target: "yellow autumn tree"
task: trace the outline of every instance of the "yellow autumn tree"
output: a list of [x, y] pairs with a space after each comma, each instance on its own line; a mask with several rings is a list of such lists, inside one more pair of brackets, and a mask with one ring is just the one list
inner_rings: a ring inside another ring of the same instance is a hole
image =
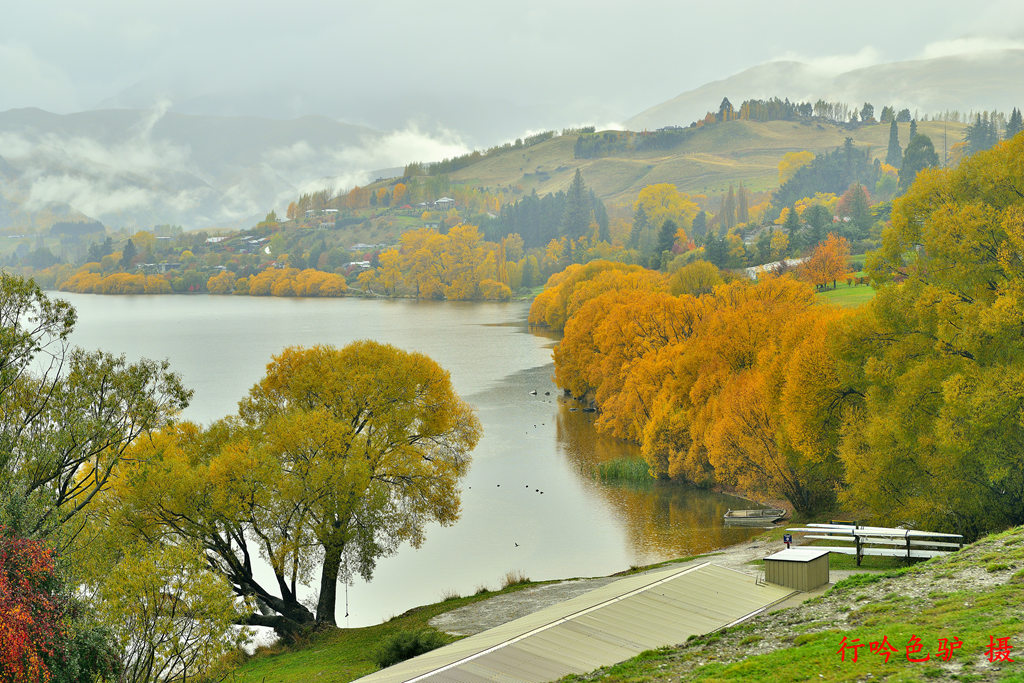
[[637, 199], [634, 204], [634, 212], [642, 208], [647, 217], [648, 224], [660, 228], [666, 221], [671, 220], [680, 228], [687, 229], [691, 227], [693, 219], [700, 211], [699, 205], [691, 199], [689, 195], [679, 192], [675, 185], [664, 183], [647, 185], [640, 191]]
[[813, 161], [815, 156], [812, 152], [804, 150], [799, 152], [791, 152], [784, 154], [778, 165], [778, 180], [780, 186], [786, 183], [799, 169]]
[[816, 247], [807, 261], [802, 264], [799, 271], [802, 279], [814, 285], [822, 287], [832, 281], [834, 287], [837, 278], [849, 271], [848, 260], [850, 252], [849, 242], [843, 237], [839, 237], [834, 233], [830, 233], [827, 239]]
[[[455, 394], [448, 373], [428, 357], [371, 341], [358, 341], [343, 347], [288, 348], [273, 358], [265, 375], [240, 403], [238, 415], [202, 429], [185, 422], [136, 443], [132, 460], [118, 478], [115, 500], [128, 527], [146, 538], [178, 539], [201, 549], [205, 569], [226, 578], [237, 595], [247, 601], [246, 624], [274, 628], [281, 637], [291, 638], [312, 627], [335, 626], [338, 580], [357, 572], [369, 581], [378, 559], [390, 555], [403, 543], [420, 546], [430, 524], [451, 525], [459, 515], [459, 482], [469, 469], [469, 455], [482, 434], [472, 408]], [[298, 585], [315, 577], [318, 587], [313, 604], [299, 598]], [[256, 571], [248, 559], [259, 554], [270, 564], [265, 573]]]

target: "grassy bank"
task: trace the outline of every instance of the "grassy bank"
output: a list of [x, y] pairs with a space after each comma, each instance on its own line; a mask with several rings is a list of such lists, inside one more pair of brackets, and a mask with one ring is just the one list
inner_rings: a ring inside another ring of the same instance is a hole
[[598, 464], [595, 469], [595, 477], [603, 483], [626, 483], [631, 485], [648, 486], [653, 485], [655, 480], [651, 477], [649, 466], [643, 458], [633, 457], [621, 457]]
[[482, 589], [474, 595], [465, 597], [452, 597], [434, 604], [418, 607], [378, 625], [361, 628], [339, 629], [316, 634], [291, 646], [275, 646], [260, 649], [254, 656], [245, 659], [225, 680], [240, 683], [278, 683], [316, 680], [325, 683], [343, 683], [362, 677], [378, 669], [373, 656], [376, 649], [383, 641], [403, 631], [430, 631], [438, 633], [447, 643], [460, 639], [438, 631], [429, 625], [429, 620], [439, 614], [501, 594], [520, 590], [535, 583], [511, 571], [505, 578], [506, 587], [497, 591]]
[[[824, 595], [797, 607], [764, 616], [732, 628], [692, 640], [684, 645], [645, 652], [635, 658], [588, 675], [567, 677], [564, 681], [794, 681], [817, 680], [842, 681], [884, 680], [899, 681], [951, 680], [978, 681], [1024, 681], [1024, 526], [985, 538], [955, 554], [913, 566], [851, 576]], [[1016, 662], [989, 661], [990, 654], [998, 658], [1000, 640], [1005, 638], [1012, 649], [1005, 654]], [[848, 645], [860, 644], [856, 663], [851, 649], [845, 650], [845, 661], [839, 653], [845, 638]], [[892, 646], [888, 663], [882, 657], [883, 637]]]

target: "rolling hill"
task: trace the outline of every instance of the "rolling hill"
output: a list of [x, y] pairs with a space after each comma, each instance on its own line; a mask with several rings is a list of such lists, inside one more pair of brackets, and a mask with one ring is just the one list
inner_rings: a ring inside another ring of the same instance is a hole
[[[515, 187], [526, 193], [536, 190], [540, 194], [565, 190], [578, 167], [587, 183], [605, 202], [616, 204], [631, 203], [642, 187], [655, 183], [672, 183], [686, 193], [711, 195], [726, 191], [729, 185], [742, 182], [752, 191], [769, 191], [778, 186], [777, 164], [785, 153], [806, 150], [817, 153], [832, 150], [842, 145], [846, 137], [851, 137], [856, 145], [869, 147], [874, 157], [884, 159], [887, 149], [889, 124], [876, 124], [851, 127], [829, 123], [780, 121], [762, 122], [737, 120], [698, 128], [678, 146], [668, 151], [629, 152], [601, 158], [576, 159], [573, 152], [578, 134], [563, 135], [522, 150], [514, 149], [491, 155], [450, 175], [452, 181], [486, 188]], [[930, 121], [919, 123], [919, 132], [930, 135], [941, 160], [943, 156], [944, 127], [947, 147], [963, 139], [964, 125]], [[910, 124], [900, 124], [901, 144], [906, 147]]]

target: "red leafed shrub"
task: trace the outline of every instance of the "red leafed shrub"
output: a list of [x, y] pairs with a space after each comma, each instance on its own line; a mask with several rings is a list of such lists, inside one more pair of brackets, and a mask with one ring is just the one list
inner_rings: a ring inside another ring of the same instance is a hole
[[53, 551], [42, 542], [10, 536], [7, 530], [0, 526], [0, 683], [20, 683], [26, 681], [49, 681], [50, 675], [43, 657], [52, 656], [63, 636], [62, 611], [56, 597], [51, 593], [54, 577]]

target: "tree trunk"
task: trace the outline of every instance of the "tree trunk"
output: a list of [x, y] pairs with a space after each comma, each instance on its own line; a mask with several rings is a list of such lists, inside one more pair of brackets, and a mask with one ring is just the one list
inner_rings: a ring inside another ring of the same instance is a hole
[[336, 606], [337, 585], [341, 562], [342, 553], [340, 549], [336, 550], [325, 550], [325, 557], [321, 574], [320, 589], [316, 613], [316, 626], [336, 626], [335, 610]]
[[242, 625], [272, 627], [279, 638], [286, 642], [291, 642], [297, 637], [312, 629], [312, 622], [300, 623], [281, 615], [266, 615], [253, 613], [239, 619], [235, 622]]

